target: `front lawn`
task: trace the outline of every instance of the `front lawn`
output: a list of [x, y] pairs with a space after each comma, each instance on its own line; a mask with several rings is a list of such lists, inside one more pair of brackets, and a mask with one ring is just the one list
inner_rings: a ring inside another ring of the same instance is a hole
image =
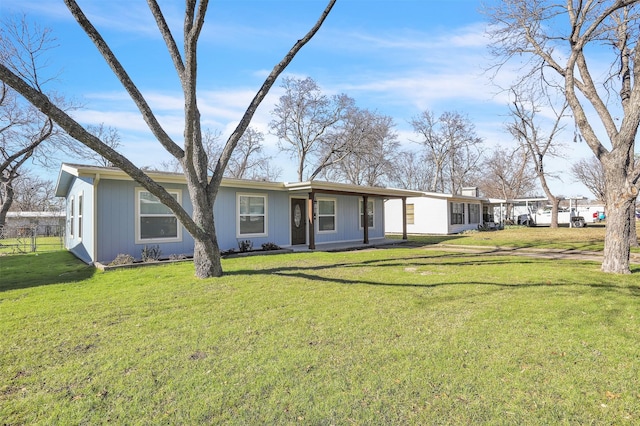
[[[223, 260], [226, 275], [220, 279], [194, 279], [192, 263], [92, 273], [65, 252], [59, 257], [36, 256], [0, 257], [0, 418], [3, 424], [475, 424], [637, 424], [640, 420], [640, 267], [633, 265], [633, 274], [625, 276], [602, 274], [599, 263], [450, 253], [416, 248], [392, 248], [342, 253], [302, 253]], [[37, 269], [40, 279], [21, 277]], [[22, 259], [22, 272], [16, 270], [15, 258]], [[55, 270], [61, 262], [70, 273]]]

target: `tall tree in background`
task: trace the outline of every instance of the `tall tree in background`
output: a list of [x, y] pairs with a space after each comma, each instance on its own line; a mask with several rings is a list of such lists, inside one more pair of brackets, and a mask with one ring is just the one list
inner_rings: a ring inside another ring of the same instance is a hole
[[395, 164], [395, 159], [399, 145], [396, 133], [392, 131], [394, 124], [392, 118], [368, 110], [354, 107], [349, 109], [341, 125], [333, 134], [341, 141], [341, 145], [347, 147], [344, 151], [347, 155], [327, 167], [325, 175], [329, 180], [340, 181], [356, 185], [381, 186], [388, 181], [388, 176]]
[[484, 173], [479, 185], [482, 194], [487, 197], [503, 199], [512, 199], [524, 197], [532, 195], [536, 188], [535, 178], [534, 180], [535, 172], [531, 164], [529, 151], [520, 145], [514, 148], [500, 147], [495, 149], [484, 159], [483, 166]]
[[560, 199], [552, 193], [547, 180], [551, 175], [544, 167], [545, 157], [556, 156], [560, 146], [558, 137], [564, 127], [562, 123], [567, 105], [563, 105], [559, 111], [555, 111], [552, 104], [548, 104], [553, 113], [553, 117], [548, 130], [544, 132], [540, 113], [541, 105], [540, 96], [534, 94], [532, 90], [525, 90], [521, 92], [513, 90], [514, 99], [510, 109], [512, 121], [507, 124], [507, 129], [522, 148], [528, 152], [528, 157], [533, 163], [535, 167], [535, 173], [545, 194], [552, 205], [551, 221], [550, 228], [558, 228], [558, 211]]
[[[115, 128], [110, 126], [106, 126], [102, 123], [98, 125], [88, 125], [86, 129], [97, 138], [102, 141], [112, 149], [117, 150], [122, 147], [121, 140], [118, 130]], [[74, 150], [75, 155], [85, 160], [87, 160], [97, 165], [105, 167], [113, 167], [113, 164], [106, 158], [97, 152], [81, 144], [77, 144]]]
[[457, 112], [446, 112], [437, 118], [432, 111], [425, 111], [410, 121], [414, 131], [420, 138], [417, 142], [421, 144], [425, 154], [425, 158], [431, 163], [433, 174], [428, 190], [436, 192], [450, 192], [454, 194], [459, 194], [462, 188], [474, 180], [475, 174], [478, 170], [479, 161], [481, 157], [479, 148], [483, 140], [476, 135], [474, 126], [468, 118]]
[[[636, 226], [629, 217], [640, 187], [640, 170], [633, 165], [635, 141], [640, 123], [640, 46], [638, 42], [640, 29], [639, 0], [598, 1], [594, 0], [503, 0], [487, 11], [492, 21], [489, 31], [492, 41], [491, 47], [499, 68], [513, 61], [522, 64], [523, 80], [535, 79], [545, 86], [557, 85], [562, 89], [582, 138], [603, 166], [606, 184], [605, 202], [607, 211], [607, 222], [602, 270], [611, 273], [630, 273], [629, 265], [631, 225]], [[603, 133], [596, 129], [601, 125], [604, 129]]]
[[[213, 175], [209, 178], [209, 160], [203, 146], [200, 111], [198, 107], [197, 84], [197, 50], [209, 2], [205, 0], [186, 0], [182, 31], [183, 43], [181, 50], [156, 0], [148, 0], [149, 7], [163, 38], [181, 84], [184, 97], [184, 130], [182, 147], [167, 134], [145, 98], [131, 79], [111, 49], [74, 0], [64, 0], [70, 12], [101, 54], [138, 108], [149, 128], [161, 145], [181, 163], [193, 209], [191, 215], [159, 184], [151, 179], [142, 169], [94, 135], [65, 112], [32, 81], [21, 76], [11, 60], [4, 60], [0, 64], [0, 78], [54, 121], [70, 135], [104, 157], [115, 166], [121, 169], [173, 211], [180, 222], [194, 238], [194, 263], [196, 276], [201, 278], [219, 276], [223, 274], [214, 222], [213, 207], [226, 167], [237, 144], [247, 128], [256, 110], [280, 75], [300, 50], [318, 31], [335, 4], [335, 0], [330, 0], [318, 20], [309, 32], [296, 42], [269, 74], [251, 102], [235, 129], [229, 137], [216, 164]], [[34, 72], [38, 71], [36, 62]]]
[[[236, 148], [232, 154], [224, 173], [224, 177], [243, 179], [271, 181], [277, 180], [281, 172], [280, 168], [272, 166], [270, 162], [272, 158], [263, 154], [263, 145], [264, 137], [263, 133], [249, 126], [243, 135], [238, 141]], [[203, 147], [209, 160], [208, 168], [212, 174], [215, 170], [218, 160], [224, 148], [219, 131], [212, 131], [207, 129], [203, 131]], [[180, 162], [173, 158], [160, 163], [160, 170], [181, 173], [182, 169]]]
[[274, 118], [269, 125], [278, 138], [281, 151], [286, 153], [297, 162], [297, 176], [299, 181], [312, 180], [327, 167], [343, 158], [349, 147], [345, 145], [346, 139], [339, 139], [332, 133], [350, 108], [354, 106], [354, 101], [344, 94], [329, 96], [323, 94], [315, 81], [309, 77], [305, 79], [285, 78], [282, 84], [285, 92], [272, 112]]
[[55, 196], [55, 185], [53, 181], [49, 180], [45, 180], [27, 171], [20, 176], [14, 183], [15, 195], [12, 211], [61, 211], [63, 200]]
[[604, 203], [606, 196], [606, 184], [603, 166], [601, 162], [596, 157], [591, 157], [588, 159], [583, 159], [571, 165], [571, 173], [576, 180], [586, 186], [596, 199], [596, 201]]
[[389, 175], [389, 182], [392, 186], [403, 189], [422, 191], [428, 191], [432, 182], [432, 177], [435, 171], [431, 169], [431, 164], [423, 154], [410, 151], [400, 151], [397, 155], [395, 164]]

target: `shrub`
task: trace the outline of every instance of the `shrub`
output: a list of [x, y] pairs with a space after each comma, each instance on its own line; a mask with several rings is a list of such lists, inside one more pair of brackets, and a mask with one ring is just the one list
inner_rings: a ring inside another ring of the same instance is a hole
[[239, 240], [238, 243], [239, 251], [242, 253], [252, 250], [253, 246], [253, 245], [252, 241], [248, 240]]
[[268, 242], [261, 245], [262, 249], [266, 251], [273, 250], [279, 250], [280, 248], [277, 244], [270, 242]]
[[116, 257], [109, 265], [113, 266], [130, 264], [134, 263], [135, 259], [134, 257], [128, 254], [119, 253]]
[[173, 261], [178, 260], [182, 260], [187, 258], [187, 256], [183, 254], [170, 254], [169, 256], [169, 260]]
[[159, 245], [149, 246], [145, 245], [141, 253], [141, 257], [143, 262], [154, 262], [158, 261], [162, 253], [161, 249], [160, 249]]

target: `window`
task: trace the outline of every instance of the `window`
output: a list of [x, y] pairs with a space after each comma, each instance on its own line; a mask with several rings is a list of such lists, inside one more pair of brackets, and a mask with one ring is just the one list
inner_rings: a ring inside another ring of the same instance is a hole
[[266, 236], [267, 232], [266, 225], [267, 197], [263, 195], [238, 194], [238, 222], [237, 233], [238, 237], [259, 236]]
[[69, 233], [72, 239], [74, 237], [75, 233], [75, 229], [74, 225], [75, 221], [75, 208], [74, 201], [75, 203], [74, 197], [70, 197], [70, 216]]
[[79, 195], [78, 196], [78, 211], [77, 215], [78, 219], [78, 238], [80, 239], [82, 238], [83, 230], [83, 195], [81, 194]]
[[[181, 241], [182, 237], [181, 232], [181, 228], [175, 215], [169, 208], [162, 204], [157, 197], [142, 188], [136, 189], [136, 243], [161, 242], [166, 242]], [[180, 203], [181, 192], [178, 190], [167, 190], [168, 193]]]
[[407, 204], [406, 207], [406, 223], [409, 224], [414, 224], [414, 204]]
[[468, 205], [469, 211], [469, 223], [475, 224], [480, 223], [480, 205], [478, 204], [470, 204]]
[[[373, 229], [374, 225], [374, 200], [368, 200], [367, 204], [368, 208], [367, 210], [368, 216], [368, 227]], [[364, 203], [362, 199], [359, 202], [360, 214], [359, 225], [361, 229], [363, 228], [364, 218], [364, 213], [363, 209]]]
[[464, 224], [464, 208], [465, 204], [463, 203], [458, 203], [452, 202], [451, 204], [450, 202], [451, 216], [451, 224], [453, 225], [460, 224]]
[[318, 199], [317, 204], [318, 214], [317, 212], [318, 228], [318, 233], [327, 232], [336, 232], [336, 200], [332, 199]]

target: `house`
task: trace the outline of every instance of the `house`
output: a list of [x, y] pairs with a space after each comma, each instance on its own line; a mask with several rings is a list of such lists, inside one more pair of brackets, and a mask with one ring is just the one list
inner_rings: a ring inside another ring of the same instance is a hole
[[25, 212], [8, 212], [6, 216], [4, 227], [2, 229], [2, 235], [6, 238], [12, 238], [22, 236], [60, 236], [64, 230], [65, 214], [61, 211], [47, 211]]
[[390, 199], [385, 202], [386, 233], [402, 233], [403, 221], [406, 221], [406, 232], [410, 234], [440, 234], [444, 235], [459, 233], [467, 230], [478, 229], [478, 225], [493, 218], [487, 217], [483, 219], [483, 215], [488, 216], [489, 199], [479, 198], [475, 188], [463, 189], [463, 195], [459, 195], [429, 192], [421, 192], [419, 196], [406, 198], [404, 208], [402, 200]]
[[[281, 247], [315, 249], [331, 243], [368, 244], [385, 240], [385, 218], [384, 199], [396, 199], [400, 201], [420, 193], [410, 191], [315, 181], [298, 183], [253, 181], [234, 179], [223, 179], [213, 210], [219, 247], [223, 250], [237, 249], [240, 242], [250, 240], [254, 248], [271, 242]], [[193, 253], [194, 240], [180, 224], [174, 214], [145, 189], [122, 171], [116, 168], [69, 164], [62, 164], [56, 187], [56, 195], [66, 199], [66, 227], [65, 246], [79, 258], [88, 263], [98, 262], [109, 263], [119, 254], [128, 254], [139, 259], [144, 246], [158, 245], [164, 256]], [[184, 176], [178, 173], [148, 172], [149, 176], [164, 187], [183, 207], [189, 214], [193, 211]]]

